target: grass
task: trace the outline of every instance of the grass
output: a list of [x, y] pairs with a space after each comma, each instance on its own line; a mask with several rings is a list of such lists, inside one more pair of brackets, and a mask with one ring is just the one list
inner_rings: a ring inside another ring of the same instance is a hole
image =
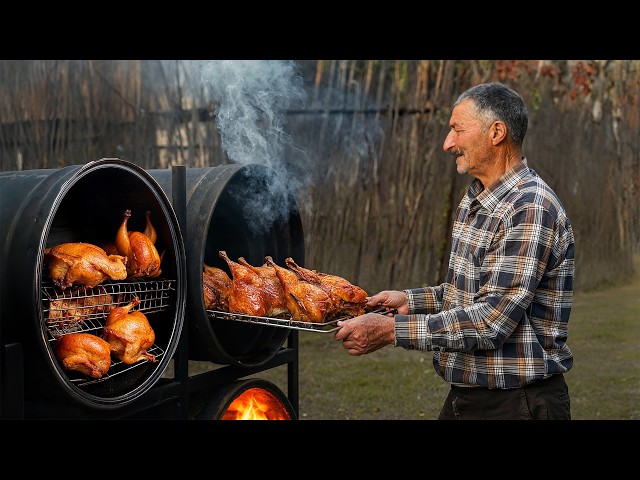
[[631, 284], [605, 290], [577, 295], [575, 299], [571, 318], [569, 344], [575, 356], [574, 367], [566, 376], [572, 398], [572, 417], [578, 419], [640, 419], [640, 280], [636, 273], [636, 280]]
[[[433, 370], [431, 353], [406, 350], [389, 346], [370, 354], [358, 357], [349, 356], [332, 334], [301, 331], [299, 335], [299, 420], [435, 420], [449, 387]], [[574, 366], [566, 375], [572, 402], [572, 419], [577, 420], [621, 420], [640, 419], [640, 255], [636, 260], [636, 277], [632, 283], [603, 290], [576, 294], [570, 320], [568, 343], [574, 354]], [[255, 376], [270, 380], [287, 392], [286, 365], [261, 372]], [[201, 364], [193, 368], [211, 368]]]

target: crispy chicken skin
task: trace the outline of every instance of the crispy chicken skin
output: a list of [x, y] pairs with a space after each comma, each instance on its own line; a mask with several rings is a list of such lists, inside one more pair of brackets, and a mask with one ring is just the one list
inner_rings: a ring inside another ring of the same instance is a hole
[[94, 379], [98, 379], [108, 372], [111, 364], [110, 347], [108, 343], [98, 336], [87, 333], [70, 333], [57, 339], [54, 344], [54, 351], [57, 357], [62, 363], [63, 367], [68, 370], [74, 371], [78, 371]]
[[239, 257], [237, 262], [254, 271], [264, 281], [262, 286], [265, 300], [268, 304], [265, 314], [266, 317], [277, 318], [289, 314], [284, 290], [274, 268], [266, 263], [261, 266], [253, 266], [243, 257]]
[[203, 271], [203, 288], [205, 309], [209, 310], [228, 311], [229, 305], [229, 299], [232, 281], [226, 272], [222, 269], [204, 264]]
[[225, 251], [219, 251], [219, 256], [224, 259], [227, 263], [231, 272], [231, 286], [229, 298], [229, 312], [255, 316], [266, 316], [269, 310], [271, 301], [265, 289], [265, 283], [262, 277], [256, 273], [253, 269], [234, 261], [230, 259]]
[[366, 291], [350, 282], [342, 277], [318, 272], [314, 270], [307, 269], [296, 264], [293, 259], [290, 257], [285, 259], [285, 263], [288, 268], [296, 273], [299, 278], [310, 283], [317, 285], [330, 295], [332, 302], [332, 307], [328, 317], [333, 318], [340, 316], [358, 316], [364, 314], [367, 300], [367, 295]]
[[323, 322], [330, 311], [332, 304], [331, 298], [323, 289], [318, 286], [301, 279], [292, 271], [287, 268], [277, 265], [269, 255], [265, 259], [266, 264], [272, 266], [275, 270], [284, 290], [288, 308], [293, 320], [309, 322]]
[[128, 221], [132, 214], [130, 210], [126, 210], [123, 215], [123, 220], [116, 234], [115, 244], [119, 254], [127, 258], [127, 267], [128, 278], [135, 278], [146, 277], [153, 278], [159, 276], [161, 272], [160, 266], [161, 262], [161, 258], [154, 244], [157, 236], [155, 229], [151, 223], [150, 218], [150, 212], [146, 212], [146, 216], [147, 220], [144, 232], [134, 231], [128, 231], [127, 225]]
[[107, 317], [103, 331], [103, 336], [110, 346], [111, 352], [118, 358], [126, 364], [132, 364], [141, 360], [156, 361], [156, 357], [148, 352], [155, 342], [155, 333], [150, 325], [146, 316], [140, 310], [130, 311], [140, 303], [139, 297], [134, 297], [132, 301], [125, 306], [114, 308]]
[[78, 243], [63, 243], [50, 248], [46, 248], [44, 252], [44, 260], [48, 267], [52, 279], [57, 287], [63, 290], [73, 285], [82, 285], [90, 287], [94, 287], [106, 280], [124, 280], [127, 276], [127, 257], [120, 255], [108, 255], [101, 247], [88, 243], [76, 242]]

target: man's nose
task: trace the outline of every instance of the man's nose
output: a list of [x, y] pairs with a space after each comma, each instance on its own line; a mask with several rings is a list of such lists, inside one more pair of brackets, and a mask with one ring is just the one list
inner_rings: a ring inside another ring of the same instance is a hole
[[449, 151], [454, 145], [454, 143], [451, 137], [452, 137], [451, 132], [449, 132], [445, 138], [444, 142], [443, 143], [443, 150], [445, 151]]

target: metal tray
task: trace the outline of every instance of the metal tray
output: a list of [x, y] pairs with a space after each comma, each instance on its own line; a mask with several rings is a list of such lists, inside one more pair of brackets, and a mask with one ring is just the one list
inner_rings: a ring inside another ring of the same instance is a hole
[[[333, 332], [339, 329], [336, 323], [340, 320], [346, 320], [354, 317], [345, 316], [326, 322], [308, 322], [285, 319], [255, 316], [211, 310], [207, 310], [209, 317], [217, 319], [235, 321], [258, 324], [298, 330], [325, 333]], [[384, 308], [379, 308], [366, 313], [383, 313], [392, 314], [397, 313], [397, 310], [388, 310]]]

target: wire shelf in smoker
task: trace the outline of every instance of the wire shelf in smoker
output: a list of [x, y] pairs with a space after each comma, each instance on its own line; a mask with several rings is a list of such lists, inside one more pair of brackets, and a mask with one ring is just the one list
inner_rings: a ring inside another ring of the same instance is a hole
[[[266, 325], [284, 328], [294, 329], [304, 331], [327, 333], [333, 332], [339, 329], [337, 322], [341, 320], [346, 320], [353, 317], [346, 316], [325, 322], [307, 322], [288, 319], [283, 319], [248, 315], [211, 310], [207, 310], [209, 317], [219, 319]], [[397, 313], [397, 310], [387, 310], [382, 308], [374, 310], [368, 313]]]
[[[287, 319], [282, 319], [267, 317], [255, 316], [233, 313], [211, 310], [207, 310], [209, 317], [217, 319], [227, 320], [266, 325], [285, 328], [326, 333], [337, 330], [339, 327], [335, 326], [339, 318], [328, 322], [306, 322]], [[345, 316], [343, 319], [349, 318]]]
[[[44, 321], [49, 336], [48, 341], [52, 342], [63, 335], [80, 332], [92, 333], [100, 337], [105, 324], [107, 315], [114, 308], [128, 305], [137, 296], [141, 303], [135, 307], [146, 315], [166, 310], [175, 300], [175, 280], [159, 279], [138, 281], [106, 282], [95, 287], [73, 287], [60, 292], [48, 277], [42, 281], [42, 290]], [[76, 372], [68, 371], [69, 378], [77, 387], [104, 381], [147, 362], [143, 360], [130, 365], [113, 358], [108, 372], [99, 379], [90, 379], [86, 376]], [[164, 354], [164, 350], [155, 344], [147, 351], [158, 359]]]

